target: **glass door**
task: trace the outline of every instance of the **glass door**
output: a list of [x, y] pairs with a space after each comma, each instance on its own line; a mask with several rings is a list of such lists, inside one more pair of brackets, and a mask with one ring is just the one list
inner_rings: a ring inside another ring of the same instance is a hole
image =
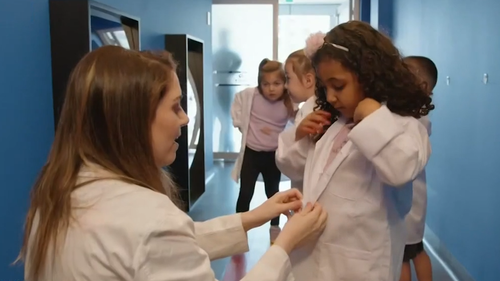
[[214, 87], [214, 106], [213, 143], [214, 159], [229, 161], [235, 161], [241, 147], [241, 132], [233, 127], [230, 111], [235, 94], [243, 89], [257, 86], [258, 65], [263, 58], [276, 59], [277, 55], [277, 28], [278, 0], [214, 0], [212, 7], [212, 44]]
[[323, 1], [295, 0], [291, 2], [281, 0], [279, 7], [279, 27], [278, 31], [279, 51], [278, 57], [280, 61], [285, 61], [289, 54], [297, 50], [305, 47], [305, 41], [310, 34], [320, 31], [326, 33], [338, 24], [352, 20], [359, 19], [359, 0], [321, 0]]
[[337, 24], [345, 23], [346, 22], [352, 20], [359, 20], [360, 18], [360, 0], [345, 0], [338, 6], [337, 11]]

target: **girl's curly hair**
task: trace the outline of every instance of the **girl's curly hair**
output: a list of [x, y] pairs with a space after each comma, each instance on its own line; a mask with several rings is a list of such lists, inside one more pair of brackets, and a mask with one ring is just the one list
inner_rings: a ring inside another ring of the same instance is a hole
[[[342, 65], [355, 74], [363, 90], [365, 97], [371, 98], [379, 102], [384, 102], [390, 111], [402, 116], [412, 116], [416, 118], [427, 115], [434, 107], [432, 100], [420, 85], [417, 79], [404, 62], [398, 50], [392, 43], [390, 39], [376, 30], [368, 24], [360, 21], [352, 21], [338, 25], [325, 35], [325, 44], [313, 55], [312, 60], [315, 67], [322, 61], [329, 59], [339, 61]], [[341, 114], [327, 102], [325, 88], [318, 78], [316, 108], [332, 113], [332, 124]], [[333, 43], [345, 47], [347, 51], [335, 47], [328, 43]]]

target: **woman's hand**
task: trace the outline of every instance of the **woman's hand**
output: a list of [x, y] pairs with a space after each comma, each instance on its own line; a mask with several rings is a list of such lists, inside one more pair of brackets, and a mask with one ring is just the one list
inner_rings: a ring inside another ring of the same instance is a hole
[[331, 114], [325, 111], [321, 110], [316, 110], [305, 117], [300, 123], [297, 127], [296, 132], [295, 140], [298, 141], [308, 135], [314, 135], [318, 134], [323, 133], [324, 126], [330, 124], [330, 120]]
[[289, 253], [296, 248], [305, 243], [312, 242], [316, 242], [326, 226], [327, 216], [327, 212], [317, 203], [313, 205], [309, 202], [304, 209], [298, 212], [291, 217], [273, 244], [279, 246]]
[[276, 193], [274, 196], [267, 200], [261, 205], [253, 210], [241, 214], [243, 228], [247, 231], [253, 228], [260, 226], [274, 218], [282, 214], [289, 216], [291, 212], [295, 212], [299, 210], [302, 206], [302, 194], [297, 189], [293, 188], [286, 191]]

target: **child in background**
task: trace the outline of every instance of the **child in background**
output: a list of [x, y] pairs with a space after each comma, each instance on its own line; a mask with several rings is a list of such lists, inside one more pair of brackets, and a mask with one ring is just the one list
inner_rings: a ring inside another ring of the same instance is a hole
[[316, 245], [307, 244], [291, 253], [291, 259], [295, 281], [359, 281], [363, 280], [398, 281], [400, 277], [406, 237], [404, 218], [411, 208], [412, 182], [423, 170], [431, 153], [427, 130], [416, 118], [427, 115], [434, 107], [431, 99], [423, 89], [419, 87], [415, 77], [403, 62], [398, 50], [388, 38], [366, 23], [357, 20], [338, 25], [326, 35], [317, 34], [307, 41], [306, 53], [310, 55], [319, 80], [317, 92], [316, 109], [295, 126], [295, 131], [286, 131], [282, 134], [277, 154], [285, 156], [276, 158], [292, 165], [288, 167], [287, 173], [304, 172], [303, 202], [319, 202], [329, 214], [326, 228]]
[[[410, 262], [412, 261], [419, 281], [432, 281], [432, 267], [430, 259], [424, 249], [423, 241], [425, 225], [427, 204], [427, 196], [426, 175], [425, 170], [413, 181], [413, 194], [412, 207], [405, 219], [407, 230], [407, 239], [404, 254], [402, 272], [400, 281], [411, 281], [411, 266]], [[403, 61], [408, 65], [410, 69], [417, 77], [423, 89], [430, 97], [437, 82], [438, 76], [438, 71], [433, 61], [426, 57], [418, 56], [408, 56]], [[424, 116], [419, 119], [423, 125], [427, 128], [429, 137], [431, 133], [431, 124], [428, 116]]]
[[299, 104], [305, 102], [297, 112], [294, 123], [298, 124], [305, 116], [312, 112], [315, 104], [315, 97], [316, 81], [315, 72], [310, 59], [305, 54], [304, 50], [300, 49], [290, 54], [285, 62], [286, 87], [293, 102]]
[[[282, 63], [265, 59], [259, 64], [258, 86], [246, 89], [236, 94], [231, 110], [234, 127], [238, 128], [242, 133], [241, 149], [232, 174], [233, 179], [237, 182], [241, 180], [240, 190], [236, 207], [236, 212], [245, 212], [249, 210], [255, 187], [259, 174], [263, 177], [267, 198], [271, 197], [278, 192], [281, 179], [281, 173], [275, 163], [275, 152], [278, 146], [278, 137], [294, 114], [294, 108], [291, 100], [285, 88], [285, 75]], [[279, 223], [279, 216], [271, 221], [270, 237], [272, 244], [280, 232]]]
[[[310, 59], [306, 55], [303, 49], [300, 49], [290, 54], [285, 63], [286, 87], [292, 101], [297, 104], [303, 103], [301, 107], [297, 112], [295, 118], [294, 123], [299, 124], [303, 118], [313, 111], [315, 106], [315, 97], [316, 81], [315, 72]], [[288, 174], [284, 172], [285, 175], [291, 179], [291, 187], [296, 188], [302, 191], [303, 179], [303, 173], [298, 173]], [[276, 162], [281, 171], [280, 163], [283, 163], [278, 159]], [[290, 128], [286, 130], [294, 130]]]

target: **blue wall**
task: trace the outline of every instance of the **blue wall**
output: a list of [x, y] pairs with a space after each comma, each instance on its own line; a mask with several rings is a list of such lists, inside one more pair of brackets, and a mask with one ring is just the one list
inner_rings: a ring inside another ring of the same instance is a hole
[[0, 1], [0, 33], [3, 39], [0, 44], [0, 203], [0, 280], [23, 280], [22, 268], [9, 266], [15, 259], [20, 248], [23, 224], [29, 200], [29, 191], [40, 168], [44, 163], [52, 141], [54, 132], [52, 103], [51, 68], [48, 4], [46, 1], [16, 0], [14, 1]]
[[[430, 57], [437, 65], [440, 75], [434, 98], [436, 109], [431, 116], [433, 124], [433, 134], [432, 138], [433, 152], [428, 168], [428, 183], [429, 195], [427, 223], [449, 250], [477, 281], [497, 281], [500, 277], [500, 205], [497, 201], [500, 197], [500, 127], [498, 123], [500, 116], [500, 53], [500, 39], [498, 35], [500, 0], [485, 0], [475, 4], [471, 1], [459, 0], [422, 0], [418, 1], [394, 0], [394, 36], [396, 44], [401, 48], [405, 55], [422, 55]], [[483, 85], [482, 79], [484, 73], [488, 73], [490, 82]], [[446, 82], [446, 76], [450, 76], [450, 86]]]
[[[1, 0], [0, 5], [0, 34], [5, 40], [0, 43], [0, 176], [0, 280], [23, 280], [22, 266], [9, 266], [15, 260], [21, 245], [22, 228], [29, 200], [29, 191], [39, 170], [45, 161], [54, 135], [52, 103], [50, 42], [48, 0], [35, 1], [29, 0]], [[211, 35], [211, 27], [206, 24], [206, 12], [211, 10], [211, 0], [106, 0], [100, 2], [114, 7], [127, 13], [141, 18], [142, 30], [141, 41], [143, 49], [164, 49], [163, 35], [167, 33], [188, 33], [203, 40], [205, 44], [205, 83], [205, 92], [212, 92]], [[206, 140], [207, 158], [208, 167], [212, 166], [212, 139], [210, 133]], [[205, 131], [212, 132], [212, 122], [207, 122]], [[212, 120], [212, 112], [206, 111], [206, 120]], [[210, 110], [212, 107], [210, 98], [206, 103], [206, 108]]]

